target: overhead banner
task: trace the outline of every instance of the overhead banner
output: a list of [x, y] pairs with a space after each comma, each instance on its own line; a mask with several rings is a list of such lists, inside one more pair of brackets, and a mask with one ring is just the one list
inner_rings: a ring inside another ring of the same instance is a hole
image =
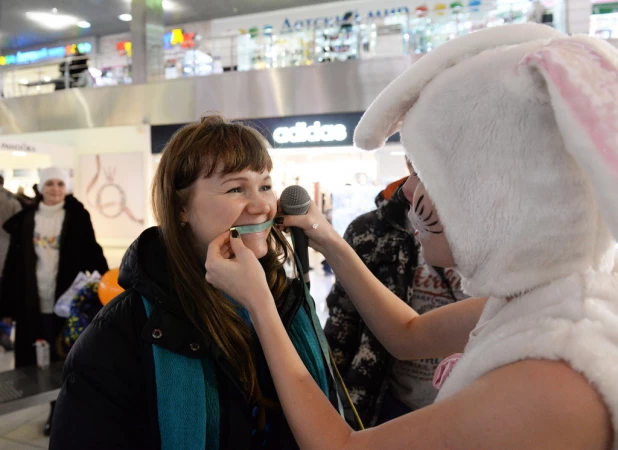
[[17, 65], [24, 65], [64, 58], [64, 57], [77, 55], [79, 52], [83, 55], [90, 54], [94, 48], [90, 42], [80, 42], [66, 45], [51, 47], [44, 47], [37, 49], [25, 51], [18, 51], [15, 53], [0, 56], [0, 66]]
[[270, 30], [272, 34], [284, 34], [303, 31], [310, 31], [314, 29], [340, 25], [346, 13], [351, 13], [356, 22], [375, 19], [382, 19], [399, 14], [408, 14], [423, 3], [421, 0], [412, 1], [408, 0], [358, 0], [354, 2], [344, 1], [335, 1], [300, 7], [288, 8], [262, 13], [235, 16], [219, 19], [213, 19], [212, 24], [212, 35], [217, 36], [233, 30], [244, 29]]

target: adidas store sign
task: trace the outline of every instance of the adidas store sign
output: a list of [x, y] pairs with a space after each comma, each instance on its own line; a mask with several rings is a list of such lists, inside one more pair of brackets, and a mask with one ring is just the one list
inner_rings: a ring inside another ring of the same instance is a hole
[[295, 126], [289, 127], [279, 127], [274, 130], [273, 135], [274, 141], [279, 144], [298, 143], [304, 143], [308, 142], [312, 143], [323, 142], [341, 142], [346, 140], [348, 136], [346, 126], [342, 124], [332, 124], [322, 125], [320, 121], [316, 121], [308, 127], [306, 122], [297, 122]]

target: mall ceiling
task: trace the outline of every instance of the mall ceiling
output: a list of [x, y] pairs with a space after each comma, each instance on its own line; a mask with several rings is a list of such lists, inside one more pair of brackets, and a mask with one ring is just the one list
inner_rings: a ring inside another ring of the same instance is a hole
[[[0, 48], [5, 50], [32, 46], [84, 36], [99, 36], [130, 31], [130, 23], [119, 21], [118, 15], [131, 12], [130, 0], [0, 0]], [[164, 25], [173, 25], [197, 21], [276, 10], [280, 9], [328, 2], [328, 0], [164, 0]], [[68, 14], [89, 22], [92, 26], [87, 29], [81, 29], [76, 26], [60, 31], [51, 31], [26, 18], [26, 12], [31, 11], [51, 12], [52, 8], [57, 8], [59, 14]]]

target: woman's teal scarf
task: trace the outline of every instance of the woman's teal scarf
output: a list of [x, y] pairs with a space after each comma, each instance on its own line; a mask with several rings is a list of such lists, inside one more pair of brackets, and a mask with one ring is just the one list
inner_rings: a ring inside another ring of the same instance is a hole
[[[158, 414], [162, 450], [186, 449], [188, 450], [219, 449], [219, 400], [215, 365], [210, 356], [201, 360], [187, 357], [174, 353], [153, 344], [153, 352], [156, 382]], [[328, 397], [328, 384], [324, 362], [319, 342], [311, 320], [301, 305], [288, 331], [290, 338], [303, 362], [323, 392]], [[250, 325], [249, 315], [239, 304], [230, 299], [239, 308], [239, 312]], [[147, 316], [152, 313], [152, 304], [142, 296]]]

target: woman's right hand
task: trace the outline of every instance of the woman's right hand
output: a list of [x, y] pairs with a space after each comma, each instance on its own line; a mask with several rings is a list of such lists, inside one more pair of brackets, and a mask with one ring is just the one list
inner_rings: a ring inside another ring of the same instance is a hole
[[[280, 206], [278, 216], [275, 223], [278, 228], [284, 231], [290, 227], [296, 227], [302, 229], [305, 233], [309, 240], [309, 246], [326, 256], [328, 252], [328, 249], [332, 249], [337, 242], [342, 239], [325, 217], [316, 204], [312, 201], [306, 214], [304, 215], [288, 215], [282, 214]], [[283, 223], [278, 223], [281, 219], [283, 217]]]
[[264, 270], [253, 252], [245, 246], [239, 233], [235, 230], [231, 232], [227, 231], [211, 241], [208, 248], [205, 266], [206, 272], [205, 279], [215, 287], [223, 291], [243, 306], [252, 314], [263, 310], [270, 304], [274, 305], [274, 301], [265, 276]]

